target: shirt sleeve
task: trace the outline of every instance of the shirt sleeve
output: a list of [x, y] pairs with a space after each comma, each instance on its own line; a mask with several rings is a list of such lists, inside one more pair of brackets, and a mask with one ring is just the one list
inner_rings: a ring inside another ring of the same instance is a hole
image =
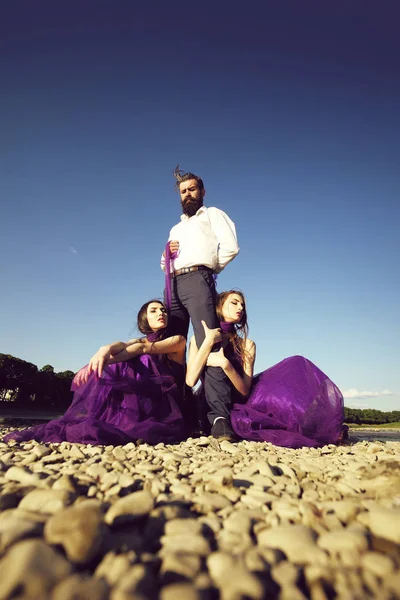
[[[165, 249], [164, 248], [162, 255], [161, 254], [160, 266], [163, 272], [164, 271], [165, 273], [165, 260], [164, 253]], [[171, 229], [167, 242], [167, 243], [172, 239], [171, 235], [172, 233], [172, 229]]]
[[211, 227], [218, 241], [218, 265], [215, 271], [218, 273], [222, 271], [228, 263], [232, 261], [237, 255], [240, 249], [238, 244], [235, 225], [228, 215], [221, 210], [214, 207], [208, 208], [208, 214]]
[[165, 258], [162, 253], [160, 263], [161, 270], [165, 272]]

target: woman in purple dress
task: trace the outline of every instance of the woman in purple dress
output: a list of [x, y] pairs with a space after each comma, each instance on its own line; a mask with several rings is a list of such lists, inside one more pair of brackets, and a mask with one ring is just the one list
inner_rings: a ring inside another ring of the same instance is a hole
[[[189, 386], [195, 385], [199, 378], [205, 365], [221, 367], [231, 382], [233, 406], [231, 412], [231, 424], [234, 431], [239, 437], [250, 440], [271, 442], [276, 445], [297, 448], [304, 446], [315, 447], [341, 441], [344, 412], [342, 394], [335, 384], [312, 362], [301, 356], [288, 357], [275, 365], [253, 377], [253, 370], [256, 352], [255, 343], [246, 337], [248, 332], [245, 299], [241, 292], [232, 290], [218, 294], [217, 311], [221, 324], [221, 329], [209, 330], [204, 322], [205, 340], [198, 350], [194, 338], [190, 342], [186, 381]], [[217, 352], [211, 352], [212, 345], [221, 341], [221, 349]]]
[[28, 429], [8, 434], [3, 440], [25, 441], [33, 439], [43, 442], [60, 442], [65, 441], [89, 444], [124, 444], [139, 439], [154, 444], [161, 442], [170, 443], [182, 440], [185, 435], [183, 415], [180, 408], [184, 390], [185, 350], [186, 339], [181, 336], [164, 337], [168, 320], [165, 307], [159, 300], [152, 300], [143, 305], [138, 314], [138, 327], [145, 337], [127, 342], [117, 342], [100, 348], [88, 364], [76, 374], [72, 384], [74, 395], [71, 405], [62, 417]]

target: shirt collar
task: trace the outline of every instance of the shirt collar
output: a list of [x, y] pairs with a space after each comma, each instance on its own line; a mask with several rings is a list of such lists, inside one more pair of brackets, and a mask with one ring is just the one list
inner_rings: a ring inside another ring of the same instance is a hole
[[[199, 208], [195, 215], [192, 216], [198, 216], [204, 212], [206, 212], [207, 208], [207, 207], [203, 205], [203, 206]], [[189, 219], [190, 217], [189, 218], [186, 214], [182, 214], [180, 218], [182, 220], [180, 221], [185, 221]]]

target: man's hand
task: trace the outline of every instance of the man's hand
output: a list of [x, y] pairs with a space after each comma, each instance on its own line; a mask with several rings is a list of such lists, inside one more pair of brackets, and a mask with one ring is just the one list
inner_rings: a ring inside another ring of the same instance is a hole
[[208, 328], [208, 327], [204, 320], [201, 321], [201, 322], [203, 326], [205, 334], [205, 338], [212, 346], [216, 343], [221, 341], [222, 339], [222, 333], [220, 328], [212, 329]]
[[171, 254], [178, 251], [179, 249], [179, 241], [175, 240], [172, 240], [169, 242], [170, 246], [170, 252]]
[[[179, 241], [175, 240], [171, 240], [169, 243], [169, 245], [170, 253], [172, 254], [179, 251]], [[164, 259], [165, 257], [165, 250], [163, 253]]]
[[207, 360], [207, 361], [206, 365], [212, 367], [219, 367], [223, 369], [225, 369], [229, 363], [228, 359], [225, 357], [223, 348], [220, 348], [220, 350], [216, 352], [211, 352]]

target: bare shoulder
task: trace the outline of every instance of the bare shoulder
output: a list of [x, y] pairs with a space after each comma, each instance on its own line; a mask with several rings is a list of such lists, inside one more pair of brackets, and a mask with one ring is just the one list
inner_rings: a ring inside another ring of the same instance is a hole
[[164, 343], [166, 343], [172, 346], [176, 346], [177, 350], [178, 351], [182, 350], [181, 349], [186, 347], [186, 339], [184, 336], [180, 335], [176, 335], [165, 338]]

